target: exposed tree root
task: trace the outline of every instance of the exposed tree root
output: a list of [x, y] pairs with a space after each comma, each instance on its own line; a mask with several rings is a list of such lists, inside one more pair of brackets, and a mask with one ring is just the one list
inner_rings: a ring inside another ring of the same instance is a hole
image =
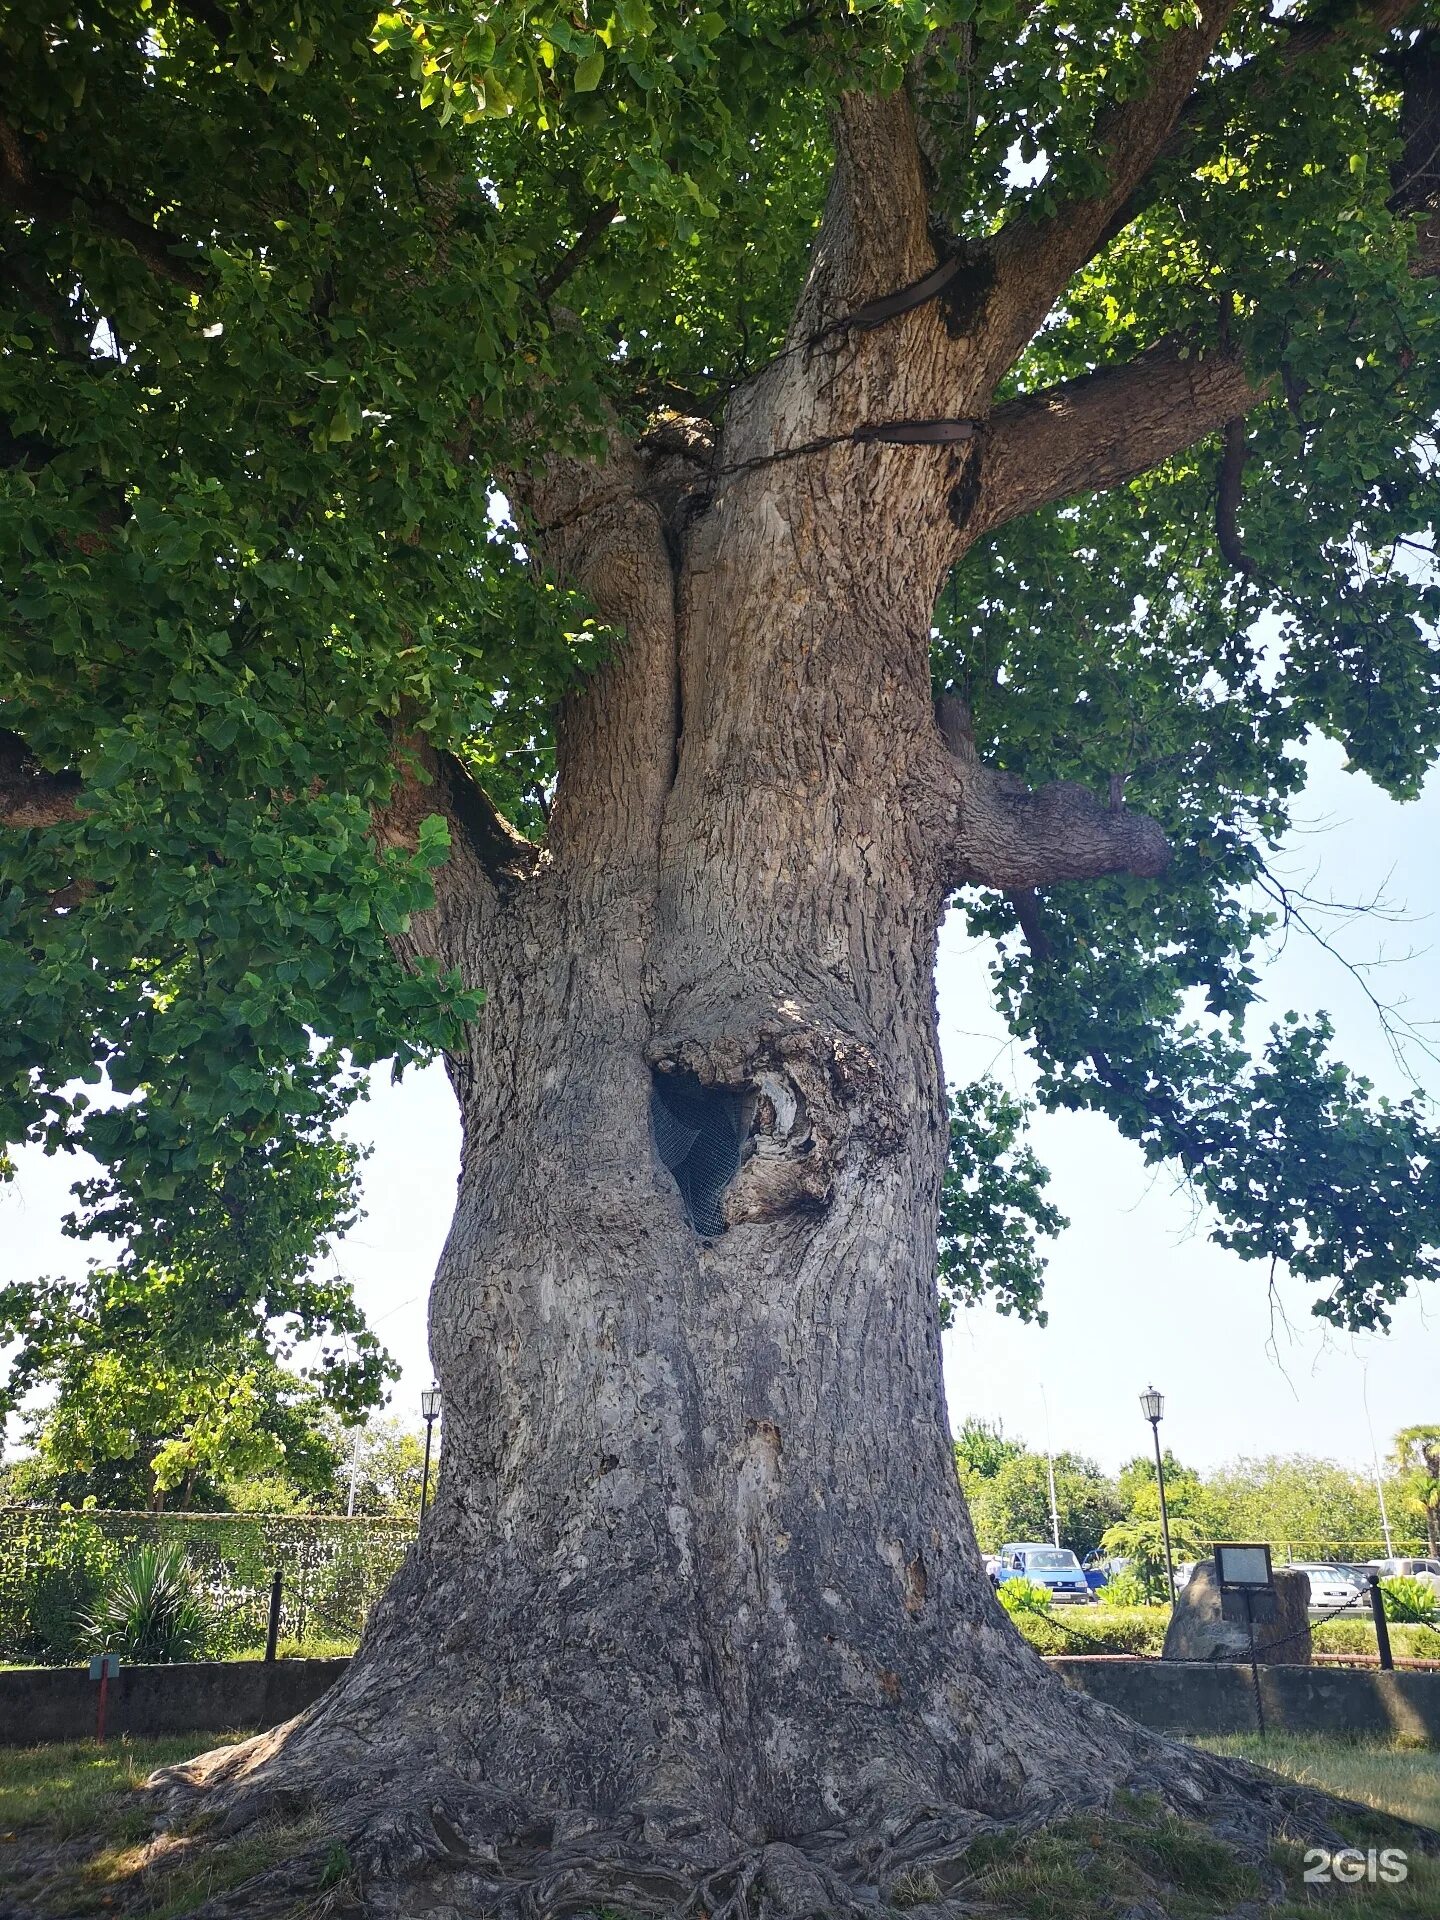
[[[1075, 1782], [1073, 1790], [1006, 1819], [949, 1807], [876, 1808], [872, 1825], [738, 1847], [721, 1859], [692, 1835], [667, 1831], [651, 1812], [625, 1827], [601, 1828], [581, 1810], [539, 1812], [436, 1766], [365, 1789], [354, 1780], [295, 1787], [273, 1777], [291, 1727], [157, 1774], [150, 1784], [171, 1823], [219, 1810], [216, 1836], [231, 1836], [252, 1821], [318, 1817], [325, 1840], [196, 1908], [196, 1920], [495, 1920], [544, 1920], [573, 1915], [671, 1916], [680, 1920], [865, 1920], [902, 1911], [925, 1920], [1017, 1912], [1013, 1886], [1070, 1851], [1095, 1859], [1117, 1835], [1136, 1871], [1135, 1898], [1082, 1909], [1163, 1919], [1167, 1892], [1184, 1896], [1193, 1914], [1195, 1888], [1185, 1885], [1185, 1859], [1232, 1863], [1214, 1879], [1217, 1917], [1240, 1905], [1249, 1913], [1287, 1894], [1287, 1880], [1275, 1861], [1275, 1843], [1340, 1848], [1354, 1828], [1375, 1829], [1375, 1812], [1292, 1783], [1242, 1761], [1216, 1758], [1162, 1739], [1113, 1717], [1136, 1761], [1120, 1784]], [[1440, 1854], [1440, 1836], [1395, 1820], [1392, 1843]], [[1166, 1885], [1166, 1859], [1178, 1877]]]

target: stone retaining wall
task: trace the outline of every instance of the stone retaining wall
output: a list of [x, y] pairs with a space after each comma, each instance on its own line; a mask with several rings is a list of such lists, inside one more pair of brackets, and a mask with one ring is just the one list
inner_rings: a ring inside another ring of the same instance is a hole
[[[261, 1730], [283, 1723], [320, 1697], [345, 1670], [345, 1659], [215, 1662], [150, 1666], [123, 1666], [108, 1686], [106, 1735], [142, 1738], [174, 1733]], [[0, 1669], [0, 1746], [19, 1746], [94, 1737], [99, 1686], [84, 1669]]]
[[[1270, 1731], [1411, 1737], [1440, 1747], [1440, 1673], [1262, 1665], [1257, 1670], [1265, 1727]], [[1182, 1662], [1115, 1657], [1061, 1657], [1047, 1662], [1070, 1684], [1148, 1726], [1180, 1736], [1257, 1730], [1255, 1684], [1249, 1664]]]
[[[173, 1733], [260, 1730], [279, 1724], [315, 1701], [344, 1671], [344, 1660], [281, 1660], [124, 1667], [110, 1684], [106, 1731], [140, 1738]], [[1259, 1677], [1266, 1725], [1271, 1731], [1403, 1735], [1440, 1746], [1440, 1673], [1260, 1666]], [[1100, 1657], [1057, 1657], [1047, 1663], [1066, 1681], [1142, 1723], [1180, 1736], [1255, 1730], [1257, 1719], [1251, 1669], [1245, 1665]], [[0, 1745], [19, 1746], [94, 1737], [98, 1687], [84, 1670], [0, 1670]]]

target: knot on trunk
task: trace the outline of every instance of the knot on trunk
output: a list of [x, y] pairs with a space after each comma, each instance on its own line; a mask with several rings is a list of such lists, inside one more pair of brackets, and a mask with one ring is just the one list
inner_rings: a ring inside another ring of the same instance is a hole
[[900, 1152], [905, 1140], [905, 1117], [874, 1052], [861, 1041], [805, 1024], [782, 1010], [741, 1038], [731, 1035], [671, 1042], [652, 1050], [652, 1122], [659, 1159], [676, 1181], [688, 1217], [698, 1233], [711, 1238], [736, 1225], [829, 1207], [841, 1164]]

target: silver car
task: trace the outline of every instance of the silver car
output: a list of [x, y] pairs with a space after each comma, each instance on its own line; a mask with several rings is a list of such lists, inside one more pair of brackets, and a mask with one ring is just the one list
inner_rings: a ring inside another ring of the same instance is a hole
[[1432, 1558], [1392, 1558], [1371, 1563], [1372, 1568], [1383, 1579], [1400, 1576], [1416, 1578], [1429, 1586], [1440, 1600], [1440, 1561]]

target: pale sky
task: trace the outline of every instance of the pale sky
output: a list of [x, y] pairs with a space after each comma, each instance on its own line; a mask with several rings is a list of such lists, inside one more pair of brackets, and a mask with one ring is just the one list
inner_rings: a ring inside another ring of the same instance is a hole
[[[985, 1308], [968, 1312], [945, 1339], [946, 1377], [953, 1424], [971, 1413], [998, 1420], [1031, 1443], [1086, 1451], [1109, 1469], [1150, 1442], [1136, 1399], [1151, 1380], [1168, 1396], [1163, 1437], [1182, 1459], [1206, 1468], [1241, 1454], [1305, 1451], [1364, 1465], [1370, 1452], [1365, 1393], [1381, 1449], [1398, 1426], [1440, 1418], [1440, 1301], [1411, 1298], [1396, 1311], [1390, 1336], [1343, 1337], [1310, 1316], [1308, 1289], [1282, 1279], [1273, 1314], [1264, 1271], [1208, 1244], [1205, 1221], [1165, 1169], [1155, 1170], [1099, 1116], [1037, 1115], [1032, 1143], [1054, 1173], [1051, 1195], [1072, 1224], [1052, 1249], [1047, 1280], [1048, 1329], [1023, 1328]], [[405, 1368], [391, 1410], [411, 1421], [428, 1378], [425, 1300], [451, 1212], [458, 1158], [458, 1122], [444, 1073], [437, 1065], [394, 1086], [380, 1076], [352, 1131], [375, 1149], [365, 1171], [366, 1216], [335, 1253], [376, 1330]], [[1383, 1000], [1405, 1002], [1413, 1022], [1440, 1017], [1440, 868], [1440, 776], [1419, 803], [1400, 808], [1362, 779], [1343, 775], [1339, 751], [1323, 745], [1312, 754], [1313, 784], [1297, 810], [1305, 826], [1284, 866], [1287, 877], [1343, 899], [1366, 899], [1379, 888], [1410, 917], [1402, 926], [1366, 920], [1336, 935], [1352, 961], [1391, 960], [1367, 977]], [[1363, 993], [1340, 964], [1297, 932], [1266, 973], [1267, 1014], [1331, 1012], [1341, 1056], [1391, 1094], [1408, 1090]], [[954, 919], [942, 930], [938, 988], [947, 1072], [959, 1080], [990, 1070], [1021, 1091], [1029, 1084], [1024, 1054], [1006, 1038], [985, 986], [986, 954]], [[83, 1271], [89, 1249], [58, 1233], [76, 1166], [22, 1152], [16, 1182], [0, 1189], [0, 1279]], [[1417, 1050], [1410, 1063], [1432, 1096], [1440, 1096], [1440, 1072]]]

